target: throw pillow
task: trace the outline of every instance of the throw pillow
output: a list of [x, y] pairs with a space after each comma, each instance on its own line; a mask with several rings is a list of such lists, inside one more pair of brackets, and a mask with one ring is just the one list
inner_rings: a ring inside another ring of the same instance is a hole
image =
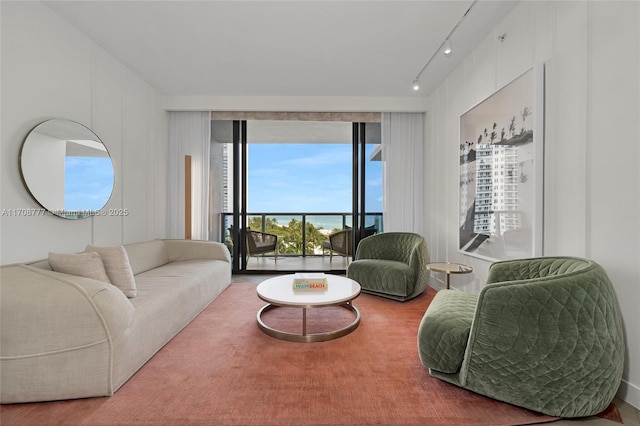
[[90, 253], [70, 254], [56, 253], [50, 252], [48, 256], [48, 260], [51, 267], [54, 271], [88, 278], [104, 282], [111, 283], [106, 273], [102, 259], [98, 253]]
[[84, 252], [95, 252], [99, 254], [105, 267], [106, 273], [109, 278], [111, 283], [117, 287], [129, 298], [137, 297], [137, 289], [135, 280], [127, 252], [123, 246], [101, 247], [88, 244]]

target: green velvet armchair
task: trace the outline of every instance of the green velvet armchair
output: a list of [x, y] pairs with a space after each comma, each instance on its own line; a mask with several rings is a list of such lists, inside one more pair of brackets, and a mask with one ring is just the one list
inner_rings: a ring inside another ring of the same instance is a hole
[[347, 276], [360, 284], [363, 292], [369, 293], [401, 301], [407, 300], [417, 296], [423, 292], [427, 285], [427, 272], [426, 265], [429, 261], [427, 246], [423, 237], [417, 234], [402, 232], [387, 232], [373, 235], [361, 240], [357, 248], [355, 259], [349, 266], [347, 270]]
[[617, 392], [622, 376], [625, 348], [621, 316], [614, 290], [604, 269], [594, 261], [570, 257], [545, 257], [498, 262], [490, 267], [487, 284], [477, 296], [454, 290], [443, 290], [438, 293], [425, 313], [418, 331], [418, 350], [420, 359], [433, 376], [492, 398], [552, 416], [565, 417], [580, 417], [598, 414], [608, 406]]

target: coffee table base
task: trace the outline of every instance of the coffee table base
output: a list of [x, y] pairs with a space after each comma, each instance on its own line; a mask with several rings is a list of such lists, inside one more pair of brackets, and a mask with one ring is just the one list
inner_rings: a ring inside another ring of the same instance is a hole
[[310, 334], [306, 334], [306, 307], [302, 307], [303, 312], [302, 323], [302, 330], [301, 334], [285, 332], [266, 325], [262, 319], [262, 314], [280, 306], [272, 304], [267, 304], [257, 312], [257, 320], [259, 328], [266, 334], [275, 338], [288, 341], [305, 343], [312, 342], [319, 342], [332, 340], [346, 335], [350, 333], [358, 327], [360, 320], [360, 314], [357, 308], [352, 303], [348, 302], [337, 306], [341, 306], [349, 310], [355, 314], [355, 318], [353, 322], [347, 326], [336, 330], [327, 332]]

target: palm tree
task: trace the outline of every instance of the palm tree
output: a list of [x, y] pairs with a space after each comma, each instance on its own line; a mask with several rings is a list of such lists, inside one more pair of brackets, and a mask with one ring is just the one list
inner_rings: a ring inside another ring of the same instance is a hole
[[493, 124], [492, 131], [490, 135], [490, 141], [492, 145], [497, 137], [496, 129], [497, 127], [497, 123], [494, 122]]
[[513, 138], [516, 130], [515, 121], [516, 117], [514, 115], [511, 120], [508, 128], [510, 135], [511, 138]]
[[531, 109], [528, 107], [524, 107], [524, 108], [521, 114], [522, 118], [522, 128], [521, 133], [524, 133], [525, 129], [525, 123], [526, 117], [527, 117], [532, 114]]

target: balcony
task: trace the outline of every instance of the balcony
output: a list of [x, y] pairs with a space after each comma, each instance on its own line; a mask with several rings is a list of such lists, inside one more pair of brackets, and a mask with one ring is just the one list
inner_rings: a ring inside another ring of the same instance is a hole
[[[331, 260], [328, 251], [323, 252], [322, 243], [328, 240], [328, 236], [332, 233], [352, 226], [352, 213], [340, 212], [325, 213], [311, 212], [307, 213], [293, 212], [264, 213], [256, 212], [247, 214], [248, 227], [254, 230], [278, 235], [278, 260], [276, 261], [273, 254], [268, 254], [250, 257], [247, 266], [247, 271], [316, 271], [345, 270], [348, 265], [348, 259], [334, 254]], [[221, 213], [221, 226], [224, 231], [222, 241], [233, 252], [233, 243], [230, 230], [233, 225], [233, 213]], [[373, 226], [378, 233], [383, 231], [382, 226], [382, 213], [365, 213], [365, 227]]]

